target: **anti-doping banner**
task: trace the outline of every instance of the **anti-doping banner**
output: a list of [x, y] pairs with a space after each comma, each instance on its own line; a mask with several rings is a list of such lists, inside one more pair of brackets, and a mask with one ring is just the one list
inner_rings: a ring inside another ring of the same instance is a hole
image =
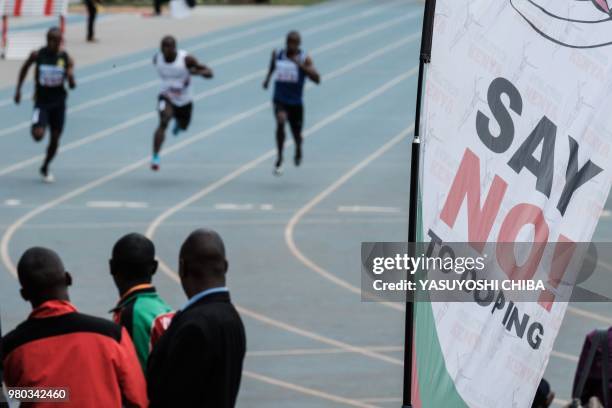
[[[472, 242], [476, 253], [497, 242], [579, 243], [591, 240], [611, 186], [612, 98], [612, 14], [607, 0], [437, 0], [431, 61], [425, 83], [423, 123], [422, 204], [422, 240], [441, 246], [446, 242]], [[546, 367], [568, 303], [557, 301], [552, 278], [536, 303], [516, 303], [496, 297], [492, 302], [416, 303], [414, 380], [413, 385], [417, 407], [529, 408]], [[566, 271], [553, 261], [539, 265], [538, 271], [556, 275], [557, 283]], [[503, 269], [498, 260], [490, 259], [490, 266]], [[520, 261], [510, 273], [521, 272]]]

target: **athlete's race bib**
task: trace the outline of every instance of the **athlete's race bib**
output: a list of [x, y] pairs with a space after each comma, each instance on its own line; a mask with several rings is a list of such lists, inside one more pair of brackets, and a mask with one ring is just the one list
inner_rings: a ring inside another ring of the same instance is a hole
[[288, 60], [280, 60], [276, 62], [276, 80], [280, 82], [297, 83], [299, 80], [299, 68], [295, 62]]
[[63, 66], [55, 65], [51, 65], [41, 64], [38, 69], [39, 70], [38, 77], [38, 81], [41, 86], [50, 87], [55, 87], [62, 86], [64, 81], [65, 75], [65, 69]]

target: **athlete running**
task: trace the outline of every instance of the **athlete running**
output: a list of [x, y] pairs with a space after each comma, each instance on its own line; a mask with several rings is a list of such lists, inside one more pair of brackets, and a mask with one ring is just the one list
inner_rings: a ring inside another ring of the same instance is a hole
[[181, 131], [186, 130], [191, 120], [193, 106], [191, 90], [191, 75], [199, 75], [205, 78], [213, 78], [212, 70], [198, 61], [184, 50], [177, 50], [175, 37], [165, 36], [161, 42], [160, 52], [155, 54], [153, 62], [162, 81], [160, 93], [158, 99], [159, 125], [154, 134], [153, 155], [151, 166], [152, 170], [157, 171], [160, 167], [160, 151], [165, 138], [165, 131], [171, 119], [175, 120], [173, 131], [175, 137]]
[[67, 53], [61, 49], [62, 35], [60, 29], [55, 27], [48, 30], [47, 35], [47, 45], [39, 50], [32, 52], [20, 70], [14, 99], [15, 103], [19, 104], [21, 100], [21, 88], [31, 65], [35, 63], [35, 78], [34, 111], [32, 121], [31, 133], [34, 140], [39, 143], [44, 137], [47, 125], [50, 129], [50, 139], [46, 155], [40, 173], [44, 182], [51, 183], [55, 180], [49, 169], [49, 165], [55, 156], [57, 151], [65, 120], [65, 102], [67, 94], [64, 84], [67, 80], [70, 89], [74, 89], [76, 85], [73, 72], [74, 63]]
[[268, 88], [271, 77], [275, 72], [275, 83], [273, 101], [275, 115], [277, 124], [276, 137], [278, 154], [274, 169], [274, 175], [282, 175], [283, 152], [285, 137], [285, 124], [288, 120], [295, 143], [295, 151], [294, 162], [296, 166], [300, 166], [302, 159], [302, 133], [304, 112], [303, 101], [303, 90], [306, 77], [318, 84], [320, 83], [320, 76], [315, 67], [311, 58], [300, 47], [301, 41], [300, 34], [296, 31], [290, 31], [286, 39], [286, 49], [273, 50], [268, 74], [263, 84], [264, 89]]

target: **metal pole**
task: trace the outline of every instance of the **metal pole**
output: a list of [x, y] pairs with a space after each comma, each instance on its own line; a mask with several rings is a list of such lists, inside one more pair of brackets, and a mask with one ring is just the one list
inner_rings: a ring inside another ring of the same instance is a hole
[[[426, 0], [424, 11], [418, 79], [414, 137], [411, 149], [411, 156], [409, 226], [408, 236], [409, 248], [409, 254], [413, 255], [418, 237], [417, 231], [418, 223], [419, 182], [420, 164], [420, 134], [422, 101], [425, 69], [431, 58], [433, 27], [436, 0]], [[403, 408], [412, 408], [412, 378], [414, 327], [414, 302], [408, 298], [406, 303], [405, 326], [404, 359], [403, 402]], [[408, 279], [413, 277], [409, 274]]]
[[2, 350], [2, 335], [1, 322], [0, 325], [0, 408], [8, 408], [8, 404], [4, 394], [3, 387], [3, 362], [4, 356]]

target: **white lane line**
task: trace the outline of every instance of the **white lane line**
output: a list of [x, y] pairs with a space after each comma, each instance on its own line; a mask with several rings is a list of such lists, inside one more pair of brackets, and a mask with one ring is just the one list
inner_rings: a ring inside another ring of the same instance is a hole
[[401, 213], [401, 209], [397, 207], [368, 206], [360, 206], [357, 205], [353, 206], [339, 206], [337, 209], [338, 212], [343, 213]]
[[339, 396], [300, 385], [258, 374], [248, 370], [244, 370], [243, 375], [248, 378], [254, 379], [259, 381], [280, 387], [303, 394], [340, 404], [357, 407], [366, 408], [379, 408], [374, 405], [368, 403], [364, 401], [360, 401]]
[[254, 210], [265, 211], [273, 211], [275, 207], [271, 204], [260, 204], [260, 205], [249, 203], [238, 204], [236, 203], [219, 203], [214, 206], [215, 210], [226, 211], [250, 211]]
[[[136, 169], [147, 164], [150, 158], [146, 157], [133, 163], [92, 181], [76, 189], [62, 195], [30, 211], [11, 224], [4, 233], [0, 242], [0, 258], [9, 272], [16, 277], [16, 270], [10, 256], [9, 245], [14, 234], [27, 222], [38, 215], [54, 207]], [[182, 149], [198, 141], [206, 138], [232, 125], [248, 118], [264, 110], [269, 109], [269, 103], [267, 102], [235, 115], [200, 133], [176, 143], [165, 150], [165, 154], [170, 154], [175, 151]], [[416, 67], [412, 70], [388, 82], [376, 90], [350, 105], [321, 121], [311, 129], [315, 131], [323, 127], [352, 110], [389, 89], [408, 77], [416, 74]], [[346, 72], [358, 67], [363, 63], [375, 58], [380, 54], [380, 49], [359, 60], [350, 63], [332, 72], [326, 78], [330, 80], [339, 76]], [[415, 40], [419, 36], [411, 36], [401, 41]], [[269, 151], [261, 161], [271, 157]], [[399, 48], [401, 40], [394, 44]], [[386, 52], [390, 51], [393, 47], [386, 47]]]
[[17, 206], [21, 205], [21, 200], [17, 199], [8, 199], [3, 203], [7, 206]]
[[254, 209], [256, 207], [252, 204], [243, 204], [225, 203], [215, 204], [215, 209], [217, 210], [228, 211], [249, 211]]
[[[141, 84], [112, 93], [102, 97], [93, 99], [68, 108], [67, 113], [71, 114], [121, 98], [156, 86], [160, 83], [157, 78]], [[207, 61], [207, 64], [214, 68], [257, 53], [270, 48], [278, 44], [278, 40], [273, 40], [254, 47], [243, 49], [215, 60]], [[308, 35], [331, 29], [350, 22], [368, 17], [374, 13], [360, 13], [356, 15], [347, 16], [322, 25], [316, 26], [310, 29], [304, 30], [303, 34]], [[0, 130], [0, 137], [22, 130], [27, 129], [32, 125], [29, 120]], [[324, 52], [338, 46], [330, 43], [318, 48], [319, 52]], [[382, 13], [387, 5], [379, 8], [375, 8], [375, 13]], [[411, 13], [416, 17], [420, 13]], [[392, 25], [396, 22], [392, 21], [388, 24]], [[373, 27], [365, 31], [371, 31]], [[151, 60], [148, 60], [149, 65]]]
[[[235, 40], [247, 37], [262, 32], [269, 31], [288, 24], [331, 13], [339, 9], [346, 8], [348, 3], [349, 6], [367, 2], [369, 0], [355, 0], [352, 4], [349, 2], [340, 3], [336, 5], [328, 7], [323, 7], [311, 13], [301, 13], [294, 17], [281, 18], [277, 23], [271, 23], [267, 21], [258, 22], [261, 26], [236, 33], [223, 36], [215, 40], [208, 41], [205, 39], [199, 42], [202, 44], [194, 47], [189, 47], [188, 51], [193, 52], [208, 48]], [[128, 64], [113, 68], [112, 70], [105, 70], [82, 77], [77, 77], [79, 84], [84, 84], [96, 80], [119, 74], [130, 70], [149, 65], [151, 62], [151, 58], [146, 58]], [[12, 97], [7, 99], [0, 101], [0, 107], [9, 105], [13, 103]], [[194, 40], [193, 38], [185, 40], [186, 41]]]
[[593, 312], [588, 311], [574, 306], [567, 306], [567, 312], [577, 316], [587, 318], [604, 324], [608, 326], [612, 326], [612, 318]]
[[[282, 357], [322, 355], [335, 354], [354, 354], [350, 351], [338, 348], [307, 348], [305, 349], [270, 350], [251, 351], [247, 352], [247, 357]], [[379, 352], [398, 352], [403, 351], [403, 347], [399, 346], [362, 346], [363, 349]]]
[[610, 218], [612, 215], [612, 211], [605, 209], [602, 211], [601, 218]]
[[137, 209], [148, 208], [148, 203], [144, 202], [135, 202], [113, 201], [88, 201], [86, 204], [87, 207], [92, 208], [109, 208], [113, 209], [120, 208]]
[[[285, 240], [290, 252], [302, 263], [308, 268], [324, 278], [341, 287], [353, 293], [361, 296], [361, 289], [342, 279], [321, 267], [300, 251], [295, 242], [294, 237], [294, 231], [296, 226], [304, 216], [322, 201], [337, 190], [350, 179], [370, 164], [407, 137], [414, 129], [414, 124], [407, 128], [391, 139], [373, 153], [360, 162], [297, 211], [288, 223], [285, 229]], [[393, 309], [403, 311], [405, 306], [397, 303], [387, 302], [380, 302], [384, 305]]]
[[[134, 117], [128, 120], [88, 136], [72, 142], [60, 147], [59, 152], [60, 154], [80, 147], [111, 135], [156, 117], [158, 113], [151, 111]], [[404, 45], [420, 38], [420, 34], [416, 33], [403, 39], [390, 44], [370, 54], [365, 57], [348, 64], [341, 68], [323, 76], [323, 81], [328, 81], [354, 69], [380, 56], [399, 48]], [[259, 78], [265, 74], [266, 70], [261, 70], [224, 84], [210, 89], [195, 96], [193, 101], [198, 101], [221, 93], [230, 90], [250, 81]], [[45, 157], [41, 154], [21, 161], [8, 166], [0, 170], [0, 176], [4, 176], [19, 170], [28, 166], [36, 164]], [[380, 30], [388, 27], [383, 25], [378, 25], [364, 31], [349, 35], [335, 42], [335, 46], [338, 47], [350, 41], [363, 37], [363, 32], [372, 33], [373, 29]], [[312, 55], [316, 55], [320, 52], [318, 48], [312, 51]]]
[[579, 358], [578, 356], [566, 353], [553, 350], [551, 353], [552, 356], [565, 360], [575, 363], [579, 362]]
[[[271, 149], [266, 153], [251, 161], [241, 166], [232, 172], [212, 183], [203, 189], [160, 214], [151, 224], [145, 234], [150, 237], [154, 235], [158, 227], [168, 218], [172, 215], [214, 191], [273, 157], [276, 153], [276, 149]], [[419, 68], [415, 67], [407, 72], [396, 77], [375, 90], [357, 100], [333, 114], [327, 117], [303, 132], [303, 137], [306, 138], [370, 101], [410, 77], [415, 75]], [[287, 142], [286, 147], [291, 144]]]

